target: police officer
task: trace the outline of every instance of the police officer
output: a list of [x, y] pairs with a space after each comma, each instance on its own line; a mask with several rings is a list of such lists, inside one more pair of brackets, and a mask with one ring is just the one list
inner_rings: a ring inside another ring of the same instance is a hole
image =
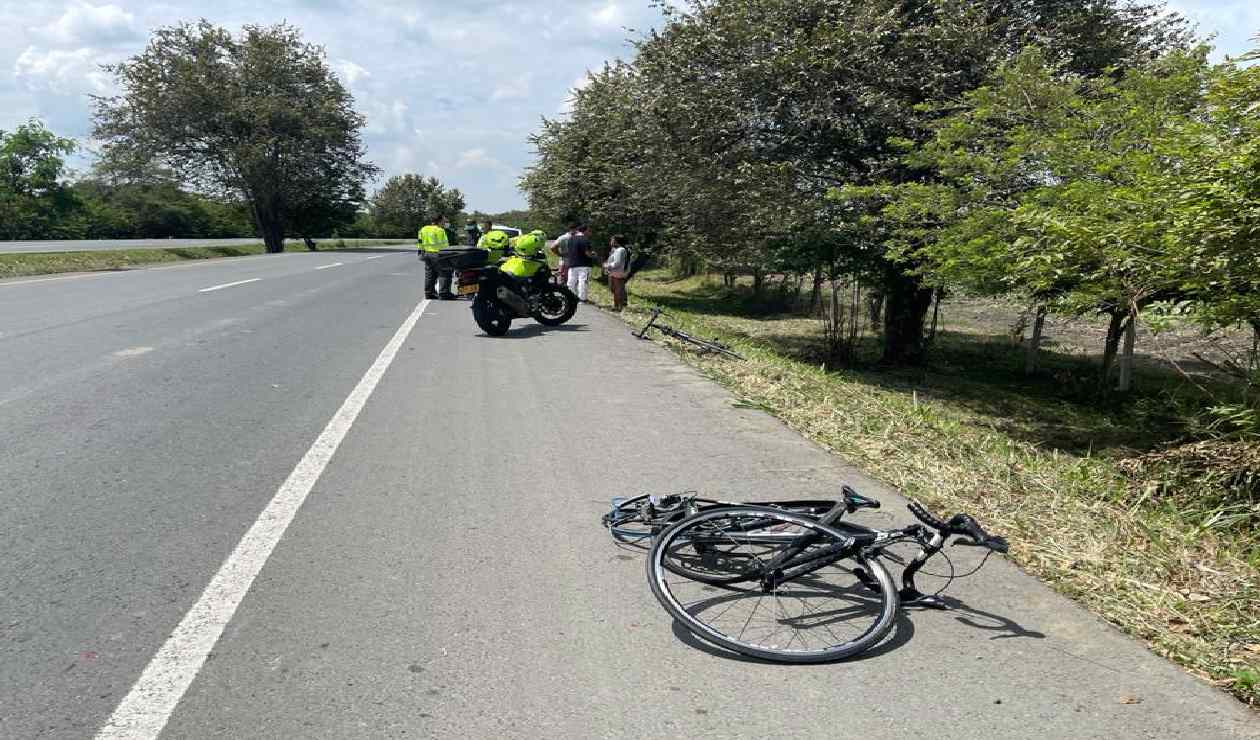
[[478, 241], [477, 247], [488, 251], [487, 264], [495, 266], [505, 255], [508, 247], [509, 239], [506, 233], [500, 230], [493, 229], [491, 224], [487, 221], [485, 232]]
[[[454, 300], [455, 296], [451, 291], [452, 270], [448, 269], [439, 269], [439, 253], [449, 246], [445, 217], [439, 214], [427, 225], [421, 228], [418, 235], [418, 249], [421, 260], [425, 262], [425, 297], [429, 299]], [[440, 293], [434, 289], [440, 287]]]
[[513, 256], [503, 262], [499, 269], [504, 273], [520, 278], [529, 278], [536, 274], [546, 263], [544, 252], [545, 240], [533, 233], [527, 233], [516, 237], [512, 245]]

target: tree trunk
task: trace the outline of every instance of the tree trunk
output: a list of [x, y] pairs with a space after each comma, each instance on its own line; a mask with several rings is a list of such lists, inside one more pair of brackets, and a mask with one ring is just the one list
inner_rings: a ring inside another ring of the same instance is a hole
[[1033, 376], [1039, 371], [1040, 349], [1047, 312], [1047, 306], [1038, 306], [1035, 316], [1032, 335], [1026, 346], [1025, 369], [1025, 376]]
[[937, 288], [933, 293], [933, 301], [932, 318], [929, 332], [926, 341], [926, 345], [929, 346], [935, 341], [939, 324], [939, 319], [940, 303], [943, 296], [943, 289]]
[[259, 229], [264, 240], [266, 252], [271, 253], [279, 253], [284, 251], [284, 222], [275, 211], [259, 208], [256, 210]]
[[765, 281], [765, 274], [759, 267], [753, 270], [753, 291], [755, 296], [759, 297], [762, 295]]
[[826, 345], [825, 368], [829, 369], [835, 369], [842, 353], [844, 312], [841, 299], [841, 292], [842, 284], [840, 280], [833, 279], [830, 284], [828, 300], [823, 310], [824, 318], [824, 333]]
[[1124, 324], [1128, 314], [1117, 307], [1110, 312], [1111, 316], [1107, 334], [1102, 365], [1101, 387], [1105, 395], [1109, 392], [1112, 373], [1121, 338], [1124, 332]]
[[867, 298], [867, 306], [870, 325], [872, 331], [877, 333], [882, 322], [882, 316], [885, 299], [883, 291], [875, 288]]
[[1252, 390], [1257, 380], [1257, 375], [1260, 371], [1260, 320], [1250, 320], [1250, 325], [1253, 331], [1253, 342], [1248, 358], [1247, 373], [1244, 383], [1242, 397], [1244, 403], [1250, 403]]
[[927, 313], [931, 307], [935, 291], [929, 288], [924, 288], [917, 277], [905, 274], [898, 266], [889, 266], [885, 287], [883, 364], [919, 363], [924, 358], [924, 324]]
[[1131, 309], [1129, 313], [1126, 328], [1124, 334], [1124, 346], [1119, 365], [1119, 379], [1116, 391], [1123, 393], [1129, 392], [1132, 388], [1135, 343], [1136, 337], [1136, 322], [1137, 318], [1136, 311]]
[[823, 270], [822, 265], [817, 265], [813, 272], [813, 278], [810, 302], [810, 314], [813, 315], [817, 313], [821, 296], [821, 292], [823, 280]]

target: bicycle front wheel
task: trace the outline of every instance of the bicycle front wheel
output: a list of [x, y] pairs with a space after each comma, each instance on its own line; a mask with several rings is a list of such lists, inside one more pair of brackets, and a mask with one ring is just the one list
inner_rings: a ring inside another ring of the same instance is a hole
[[[897, 591], [889, 574], [878, 560], [850, 552], [850, 537], [813, 519], [779, 510], [746, 506], [708, 509], [672, 525], [655, 540], [646, 565], [652, 592], [670, 615], [701, 639], [742, 654], [781, 662], [820, 663], [858, 655], [879, 643], [892, 627], [899, 604]], [[783, 567], [772, 567], [780, 555], [792, 556]]]

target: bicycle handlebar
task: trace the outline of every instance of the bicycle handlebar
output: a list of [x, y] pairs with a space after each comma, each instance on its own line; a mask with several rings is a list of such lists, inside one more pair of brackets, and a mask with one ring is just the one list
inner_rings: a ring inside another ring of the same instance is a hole
[[917, 518], [929, 527], [938, 531], [945, 535], [956, 535], [963, 539], [956, 540], [954, 544], [960, 545], [984, 547], [1002, 553], [1008, 552], [1009, 544], [1005, 538], [988, 534], [972, 516], [963, 513], [956, 514], [947, 522], [937, 517], [916, 501], [912, 500], [907, 507]]

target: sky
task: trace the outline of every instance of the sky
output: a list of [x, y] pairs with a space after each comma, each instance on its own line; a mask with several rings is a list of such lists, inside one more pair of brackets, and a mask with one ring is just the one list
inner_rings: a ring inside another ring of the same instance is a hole
[[[382, 168], [384, 177], [410, 172], [434, 176], [465, 193], [469, 209], [497, 212], [525, 206], [515, 183], [534, 155], [527, 139], [543, 117], [563, 116], [572, 89], [583, 85], [588, 70], [599, 69], [605, 61], [634, 55], [627, 40], [660, 23], [661, 16], [648, 0], [464, 0], [395, 2], [391, 0], [220, 0], [211, 4], [186, 0], [0, 0], [0, 28], [11, 29], [0, 37], [0, 129], [10, 129], [36, 116], [58, 134], [80, 139], [90, 152], [90, 95], [114, 93], [112, 79], [99, 66], [131, 56], [143, 48], [153, 28], [202, 18], [235, 31], [245, 24], [291, 23], [301, 28], [307, 40], [324, 46], [330, 65], [354, 94], [358, 109], [368, 118], [364, 135], [369, 159]], [[1173, 0], [1168, 4], [1197, 23], [1201, 35], [1217, 34], [1217, 57], [1239, 54], [1255, 45], [1248, 40], [1260, 33], [1260, 0]], [[72, 165], [83, 170], [90, 162], [90, 153], [73, 158]]]

